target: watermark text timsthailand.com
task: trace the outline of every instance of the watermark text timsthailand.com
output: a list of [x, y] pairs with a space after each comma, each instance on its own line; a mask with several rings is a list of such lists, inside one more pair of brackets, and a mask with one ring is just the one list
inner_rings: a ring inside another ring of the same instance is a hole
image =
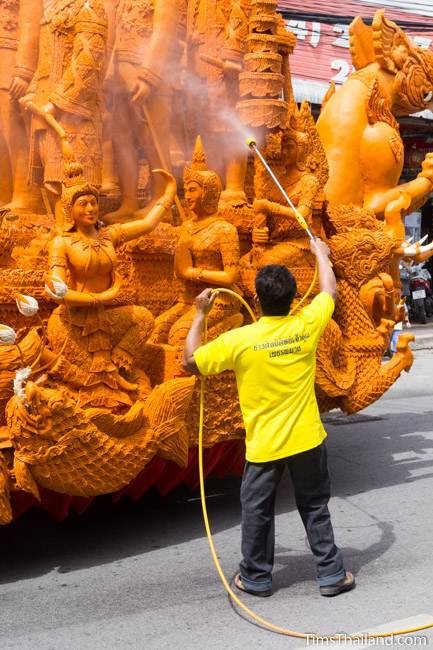
[[400, 636], [392, 635], [385, 637], [370, 637], [366, 634], [353, 635], [353, 636], [343, 633], [331, 636], [331, 638], [313, 634], [308, 634], [307, 639], [307, 646], [316, 646], [329, 647], [341, 645], [346, 645], [350, 647], [369, 646], [389, 646], [412, 647], [423, 647], [428, 645], [428, 641], [427, 636], [422, 635], [408, 636]]

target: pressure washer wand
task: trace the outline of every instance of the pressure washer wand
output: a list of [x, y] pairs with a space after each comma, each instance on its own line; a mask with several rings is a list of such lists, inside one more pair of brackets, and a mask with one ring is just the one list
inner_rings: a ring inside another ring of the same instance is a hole
[[251, 137], [246, 140], [246, 144], [254, 151], [259, 158], [283, 196], [294, 212], [295, 217], [299, 224], [306, 232], [310, 240], [314, 240], [315, 237], [304, 218], [299, 212], [286, 192], [275, 174], [260, 151], [255, 140]]

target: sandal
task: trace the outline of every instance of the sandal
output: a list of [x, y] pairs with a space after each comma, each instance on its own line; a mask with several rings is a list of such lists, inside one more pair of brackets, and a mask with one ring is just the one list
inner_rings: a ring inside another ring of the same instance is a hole
[[344, 592], [351, 590], [355, 587], [355, 579], [353, 575], [350, 571], [346, 571], [345, 577], [333, 584], [319, 587], [320, 595], [328, 597], [332, 597]]
[[260, 597], [268, 597], [272, 595], [272, 590], [270, 589], [260, 591], [247, 588], [242, 581], [240, 573], [237, 573], [234, 577], [234, 584], [239, 590], [252, 595]]

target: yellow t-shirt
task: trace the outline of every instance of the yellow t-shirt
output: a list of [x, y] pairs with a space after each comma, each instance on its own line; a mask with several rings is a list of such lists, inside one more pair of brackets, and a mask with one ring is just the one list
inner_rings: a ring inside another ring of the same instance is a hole
[[255, 323], [224, 333], [215, 340], [197, 349], [194, 354], [196, 364], [201, 374], [208, 375], [217, 374], [226, 370], [235, 370], [240, 403], [246, 430], [246, 459], [251, 462], [265, 462], [282, 458], [308, 450], [320, 445], [326, 435], [320, 417], [314, 389], [316, 358], [316, 350], [320, 337], [333, 314], [334, 302], [330, 294], [322, 292], [308, 305], [292, 316], [263, 316]]

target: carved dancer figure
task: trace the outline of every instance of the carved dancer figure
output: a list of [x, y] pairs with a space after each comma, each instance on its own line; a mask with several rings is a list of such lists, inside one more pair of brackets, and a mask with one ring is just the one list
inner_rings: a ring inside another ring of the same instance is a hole
[[[170, 74], [175, 75], [176, 68], [172, 56], [178, 26], [177, 13], [177, 0], [119, 0], [116, 16], [116, 31], [114, 51], [107, 75], [108, 92], [114, 93], [113, 141], [116, 171], [119, 177], [122, 199], [121, 208], [104, 216], [105, 223], [109, 224], [129, 218], [139, 209], [137, 194], [139, 175], [139, 152], [141, 148], [151, 167], [170, 167], [169, 143], [171, 138], [169, 134], [171, 94]], [[155, 201], [162, 190], [160, 181], [152, 179], [152, 197]]]
[[248, 31], [249, 0], [189, 0], [188, 5], [187, 30], [187, 52], [188, 68], [199, 80], [198, 85], [193, 77], [186, 81], [187, 91], [190, 85], [190, 106], [195, 119], [196, 132], [203, 134], [204, 142], [211, 167], [217, 170], [224, 180], [225, 186], [222, 196], [224, 200], [241, 205], [246, 202], [244, 187], [246, 167], [246, 157], [242, 137], [236, 132], [237, 124], [235, 108], [239, 98], [239, 77], [243, 56], [246, 51], [246, 39]]
[[[308, 103], [304, 102], [299, 110], [293, 101], [287, 129], [270, 132], [266, 135], [265, 155], [297, 209], [314, 232], [320, 234], [322, 226], [322, 216], [324, 200], [323, 189], [328, 178], [328, 167], [325, 153], [321, 144]], [[261, 163], [255, 159], [255, 199], [253, 205], [255, 216], [252, 235], [253, 249], [242, 258], [243, 280], [253, 293], [252, 280], [254, 273], [267, 264], [282, 264], [288, 266], [295, 274], [301, 295], [311, 282], [313, 261], [309, 267], [307, 260], [311, 258], [308, 239], [296, 220], [293, 209], [284, 202], [278, 189]]]
[[21, 107], [18, 101], [26, 92], [36, 68], [38, 53], [39, 26], [42, 10], [42, 0], [0, 0], [0, 177], [0, 203], [4, 204], [0, 210], [18, 213], [36, 211], [39, 206], [40, 192], [28, 185], [28, 140]]
[[[157, 317], [151, 341], [155, 343], [168, 343], [174, 346], [181, 346], [186, 336], [195, 313], [194, 299], [207, 286], [233, 288], [238, 279], [239, 242], [236, 228], [218, 215], [218, 206], [221, 190], [221, 183], [217, 174], [207, 168], [206, 160], [200, 137], [198, 137], [191, 166], [184, 169], [184, 187], [185, 199], [192, 217], [182, 224], [178, 243], [175, 253], [175, 269], [177, 277], [184, 282], [184, 290], [177, 303], [167, 311]], [[226, 294], [217, 297], [213, 310], [209, 317], [209, 333], [211, 337], [241, 324], [244, 319], [239, 312], [239, 302]]]
[[130, 372], [153, 327], [153, 317], [145, 307], [127, 305], [115, 306], [122, 281], [116, 271], [116, 248], [151, 231], [173, 204], [176, 187], [173, 177], [162, 170], [157, 170], [166, 180], [165, 193], [144, 218], [130, 223], [100, 229], [98, 219], [98, 190], [82, 178], [80, 165], [73, 163], [69, 166], [67, 179], [62, 194], [62, 202], [64, 213], [64, 233], [55, 237], [50, 244], [49, 257], [49, 271], [68, 284], [69, 288], [63, 299], [59, 299], [63, 304], [54, 311], [48, 322], [48, 337], [51, 350], [61, 356], [49, 373], [76, 389], [80, 406], [90, 405], [111, 408], [132, 404], [131, 396], [138, 389], [148, 391], [146, 380], [140, 387], [127, 379], [126, 374]]
[[[106, 58], [107, 20], [102, 0], [45, 0], [40, 40], [38, 67], [27, 96], [23, 100], [23, 105], [29, 107], [33, 105], [37, 111], [54, 116], [66, 133], [75, 158], [81, 164], [85, 179], [97, 187], [101, 184], [102, 162], [102, 85]], [[58, 136], [40, 115], [32, 115], [30, 175], [31, 181], [38, 185], [45, 183], [46, 187], [56, 194], [60, 194], [60, 184], [63, 179], [64, 159]]]
[[[367, 27], [358, 16], [350, 26], [350, 43], [352, 58], [356, 71], [338, 91], [329, 98], [318, 121], [318, 130], [329, 161], [330, 174], [326, 189], [327, 200], [333, 205], [352, 204], [373, 210], [379, 218], [385, 218], [394, 237], [404, 240], [404, 227], [400, 218], [401, 213], [406, 214], [423, 204], [433, 188], [433, 154], [427, 154], [417, 179], [398, 186], [404, 162], [404, 149], [396, 116], [406, 115], [431, 107], [433, 98], [433, 52], [417, 47], [396, 24], [386, 19], [382, 10], [376, 13], [371, 27]], [[399, 203], [396, 219], [395, 202]]]
[[[62, 197], [64, 233], [52, 239], [49, 254], [49, 276], [46, 287], [52, 298], [64, 304], [55, 309], [48, 322], [47, 332], [49, 346], [41, 360], [48, 375], [35, 381], [15, 380], [15, 394], [6, 407], [8, 454], [0, 454], [0, 523], [9, 523], [12, 517], [9, 498], [11, 488], [28, 492], [40, 500], [40, 487], [71, 495], [88, 496], [110, 493], [127, 485], [156, 454], [160, 453], [183, 466], [187, 462], [188, 438], [184, 420], [194, 389], [195, 378], [174, 379], [151, 389], [144, 373], [136, 363], [153, 324], [153, 317], [145, 308], [131, 305], [117, 306], [121, 284], [116, 269], [116, 248], [151, 231], [172, 205], [177, 188], [173, 176], [162, 170], [157, 170], [167, 179], [165, 193], [143, 219], [100, 230], [98, 219], [98, 189], [84, 180], [80, 164], [73, 162], [67, 166]], [[22, 350], [25, 359], [33, 359], [38, 335], [31, 331]], [[16, 354], [7, 345], [1, 359], [16, 362]], [[180, 456], [175, 452], [179, 447], [184, 453]]]

